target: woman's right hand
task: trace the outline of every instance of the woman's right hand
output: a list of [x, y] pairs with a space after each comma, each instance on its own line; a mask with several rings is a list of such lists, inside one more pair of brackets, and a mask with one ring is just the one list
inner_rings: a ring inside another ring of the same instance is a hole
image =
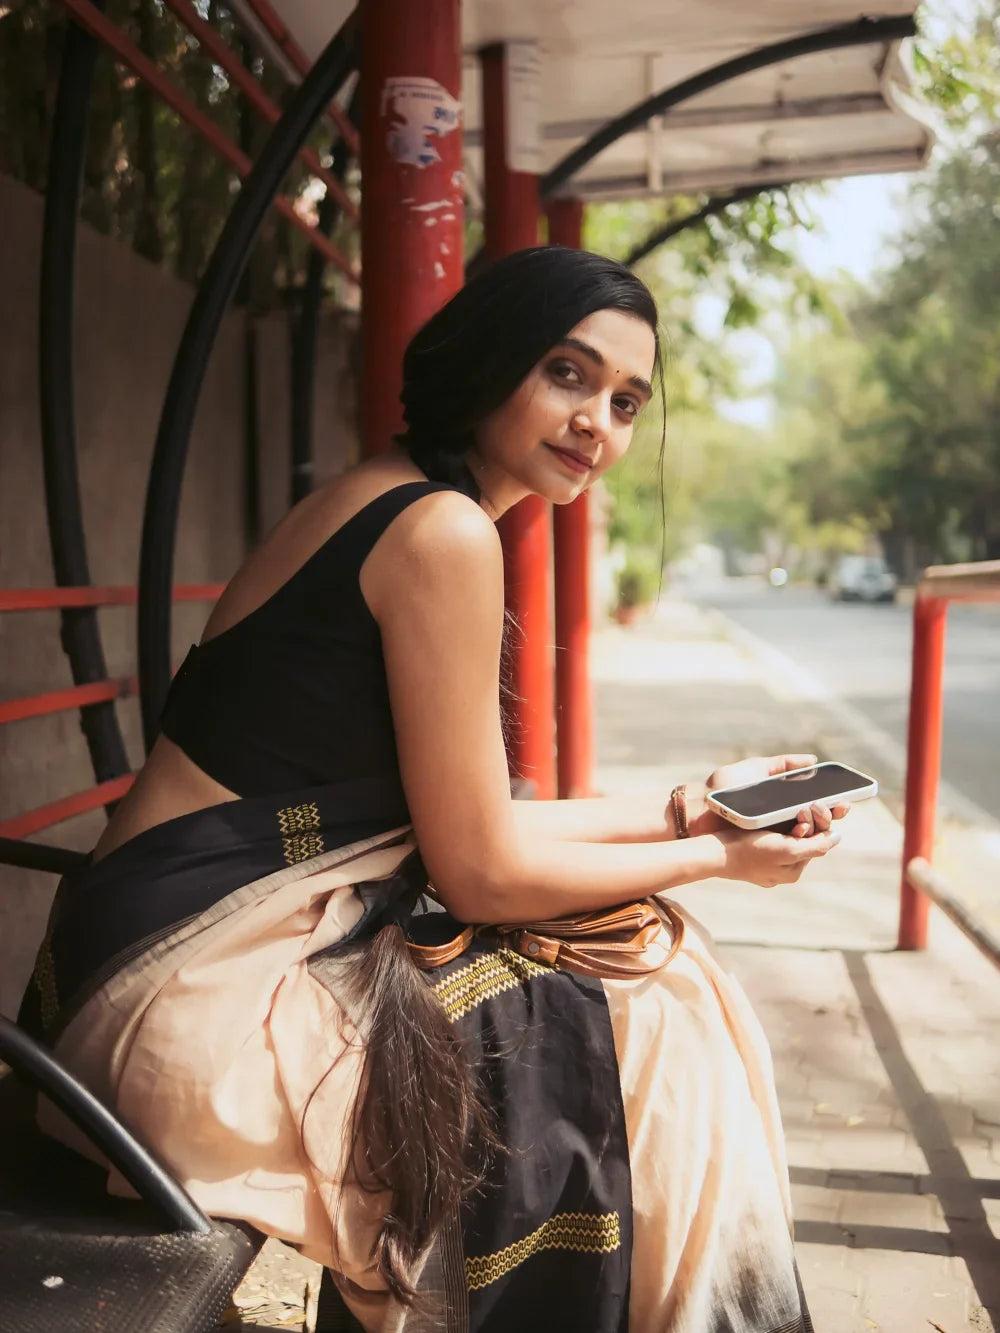
[[725, 850], [725, 867], [722, 873], [725, 878], [749, 882], [767, 888], [797, 882], [809, 862], [825, 855], [840, 842], [840, 832], [819, 832], [806, 837], [794, 837], [768, 830], [752, 831], [730, 829], [714, 835], [723, 843]]

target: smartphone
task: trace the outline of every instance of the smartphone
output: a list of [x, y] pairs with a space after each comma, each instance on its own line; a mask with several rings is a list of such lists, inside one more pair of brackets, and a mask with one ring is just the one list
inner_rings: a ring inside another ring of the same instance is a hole
[[877, 795], [878, 787], [877, 781], [864, 773], [835, 762], [822, 762], [810, 767], [794, 770], [747, 785], [707, 793], [707, 804], [728, 821], [741, 828], [753, 830], [784, 824], [792, 826], [799, 811], [817, 801], [830, 807], [844, 801], [856, 801]]

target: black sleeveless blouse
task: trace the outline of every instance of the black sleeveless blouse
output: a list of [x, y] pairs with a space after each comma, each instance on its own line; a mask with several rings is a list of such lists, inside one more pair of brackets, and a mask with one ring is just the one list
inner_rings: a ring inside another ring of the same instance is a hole
[[362, 595], [358, 576], [365, 559], [390, 523], [411, 504], [425, 495], [454, 488], [433, 481], [399, 485], [368, 503], [331, 536], [270, 598], [240, 621], [203, 644], [192, 647], [172, 683], [161, 719], [161, 731], [206, 773], [238, 796], [251, 797], [344, 781], [360, 781], [384, 793], [387, 810], [405, 812], [379, 629]]

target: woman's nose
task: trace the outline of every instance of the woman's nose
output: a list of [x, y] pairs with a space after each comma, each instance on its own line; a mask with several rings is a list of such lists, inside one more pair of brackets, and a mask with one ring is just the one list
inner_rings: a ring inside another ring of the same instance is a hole
[[572, 425], [579, 433], [589, 435], [596, 438], [605, 438], [610, 430], [610, 402], [605, 402], [603, 396], [589, 402], [577, 412], [573, 419]]

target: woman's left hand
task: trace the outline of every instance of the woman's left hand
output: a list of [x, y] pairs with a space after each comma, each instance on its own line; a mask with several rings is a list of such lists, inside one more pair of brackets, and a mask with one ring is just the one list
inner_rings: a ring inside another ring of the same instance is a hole
[[[816, 754], [786, 754], [776, 756], [751, 758], [715, 769], [705, 784], [692, 783], [688, 785], [687, 794], [689, 828], [692, 836], [719, 831], [733, 827], [705, 803], [706, 792], [731, 787], [748, 785], [782, 773], [812, 766], [818, 762]], [[842, 818], [850, 811], [849, 803], [841, 802], [831, 808], [819, 803], [803, 807], [798, 811], [797, 822], [790, 835], [799, 838], [829, 831], [833, 820]]]

